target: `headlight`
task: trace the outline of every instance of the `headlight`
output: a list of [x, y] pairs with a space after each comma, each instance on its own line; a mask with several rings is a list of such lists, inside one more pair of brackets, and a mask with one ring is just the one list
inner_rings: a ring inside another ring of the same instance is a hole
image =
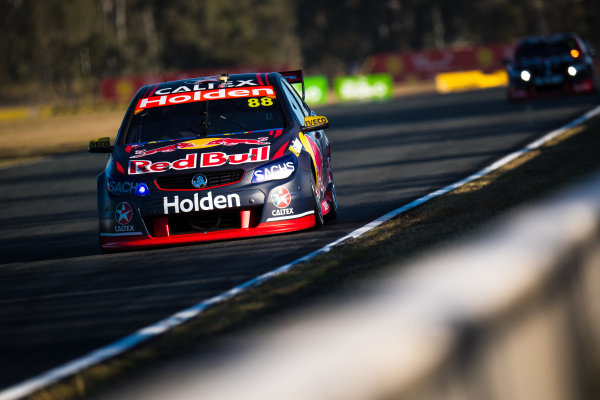
[[525, 70], [523, 70], [522, 72], [521, 70], [520, 76], [523, 81], [527, 82], [531, 79], [531, 75], [529, 71]]
[[573, 77], [576, 76], [577, 72], [577, 68], [576, 68], [573, 66], [569, 66], [567, 70], [567, 73], [571, 76]]
[[141, 196], [145, 196], [150, 194], [147, 185], [144, 183], [140, 183], [136, 185], [135, 194]]
[[255, 169], [252, 179], [252, 183], [260, 183], [274, 180], [278, 180], [287, 178], [293, 174], [297, 167], [297, 159], [295, 155], [289, 153], [289, 155], [281, 157], [267, 164]]

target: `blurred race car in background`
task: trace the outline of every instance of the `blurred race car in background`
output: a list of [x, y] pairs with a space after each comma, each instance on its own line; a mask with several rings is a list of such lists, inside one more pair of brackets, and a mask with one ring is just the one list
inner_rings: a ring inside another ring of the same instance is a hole
[[329, 141], [323, 130], [328, 127], [327, 118], [314, 114], [290, 83], [301, 83], [304, 90], [302, 70], [281, 73], [260, 73], [213, 76], [143, 86], [136, 94], [128, 109], [113, 146], [108, 138], [91, 140], [89, 150], [94, 153], [110, 153], [107, 165], [97, 180], [100, 243], [103, 249], [131, 248], [217, 240], [281, 233], [321, 226], [325, 219], [334, 219], [337, 214], [337, 202], [332, 171]]
[[589, 49], [579, 36], [573, 33], [566, 33], [552, 35], [528, 37], [519, 40], [516, 45], [513, 60], [505, 61], [509, 77], [509, 83], [507, 96], [509, 101], [513, 101], [554, 94], [589, 93], [595, 92], [596, 89], [592, 56], [594, 52]]

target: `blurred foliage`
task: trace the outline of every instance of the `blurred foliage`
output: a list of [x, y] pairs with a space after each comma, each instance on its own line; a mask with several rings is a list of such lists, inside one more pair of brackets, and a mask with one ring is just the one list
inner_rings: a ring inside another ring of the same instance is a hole
[[298, 31], [305, 68], [311, 71], [333, 75], [351, 72], [370, 54], [380, 52], [405, 51], [465, 45], [510, 42], [524, 36], [572, 31], [580, 34], [584, 39], [594, 41], [597, 49], [600, 44], [600, 0], [493, 0], [479, 1], [457, 0], [384, 0], [380, 1], [352, 0], [326, 1], [317, 3], [310, 0], [297, 0], [298, 10]]
[[0, 101], [6, 102], [35, 98], [42, 101], [58, 97], [76, 99], [92, 91], [102, 77], [233, 66], [255, 67], [282, 64], [303, 66], [309, 73], [325, 73], [331, 76], [357, 71], [368, 55], [377, 52], [401, 51], [457, 45], [512, 41], [521, 36], [573, 30], [592, 42], [600, 40], [600, 2], [592, 0], [489, 0], [478, 2], [463, 0], [384, 0], [380, 1], [346, 0], [316, 2], [309, 0], [170, 0], [0, 0], [3, 33], [0, 37]]

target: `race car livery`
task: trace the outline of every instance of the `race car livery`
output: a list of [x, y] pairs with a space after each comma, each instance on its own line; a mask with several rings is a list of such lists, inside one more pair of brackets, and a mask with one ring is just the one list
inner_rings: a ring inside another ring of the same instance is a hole
[[514, 58], [511, 62], [506, 61], [509, 78], [509, 83], [507, 96], [509, 101], [521, 100], [549, 95], [576, 93], [590, 93], [596, 91], [593, 62], [589, 51], [584, 42], [575, 34], [570, 33], [524, 38], [518, 41], [515, 49]]
[[326, 219], [336, 219], [337, 203], [331, 163], [330, 145], [324, 131], [328, 126], [328, 121], [311, 110], [289, 83], [303, 83], [302, 71], [212, 76], [144, 86], [137, 93], [128, 108], [113, 146], [108, 137], [90, 141], [89, 151], [95, 153], [110, 153], [107, 166], [97, 179], [100, 245], [105, 250], [220, 240], [281, 233], [320, 227]]

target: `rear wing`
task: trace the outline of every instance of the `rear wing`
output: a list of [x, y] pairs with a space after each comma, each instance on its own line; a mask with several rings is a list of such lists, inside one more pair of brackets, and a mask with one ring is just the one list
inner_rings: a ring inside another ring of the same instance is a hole
[[290, 84], [297, 83], [301, 83], [302, 87], [302, 99], [305, 100], [305, 86], [303, 76], [303, 70], [299, 69], [301, 70], [287, 71], [283, 72], [279, 72]]

